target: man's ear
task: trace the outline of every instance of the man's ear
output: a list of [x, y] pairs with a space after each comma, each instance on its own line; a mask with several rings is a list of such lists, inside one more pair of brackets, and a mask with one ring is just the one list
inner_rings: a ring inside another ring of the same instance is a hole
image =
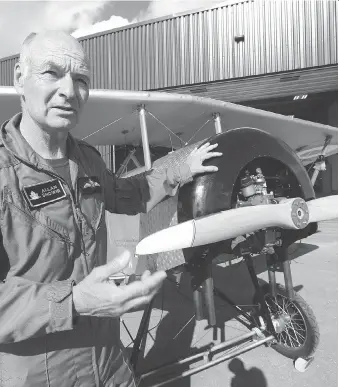
[[16, 63], [14, 69], [14, 86], [17, 92], [20, 96], [22, 96], [24, 92], [23, 87], [24, 89], [24, 69], [22, 64], [20, 63]]

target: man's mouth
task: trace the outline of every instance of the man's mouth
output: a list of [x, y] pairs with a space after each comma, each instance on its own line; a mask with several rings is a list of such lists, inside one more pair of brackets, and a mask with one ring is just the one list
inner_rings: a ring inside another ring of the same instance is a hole
[[77, 112], [76, 111], [75, 109], [71, 107], [61, 106], [55, 106], [52, 108], [62, 111], [64, 113], [72, 114]]

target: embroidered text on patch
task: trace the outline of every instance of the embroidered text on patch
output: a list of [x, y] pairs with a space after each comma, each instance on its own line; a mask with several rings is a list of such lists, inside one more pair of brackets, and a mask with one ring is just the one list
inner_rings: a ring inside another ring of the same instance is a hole
[[24, 186], [23, 189], [24, 195], [29, 205], [33, 208], [41, 207], [54, 202], [64, 199], [66, 196], [64, 189], [61, 182], [57, 179], [53, 179], [46, 182], [39, 183], [34, 185]]

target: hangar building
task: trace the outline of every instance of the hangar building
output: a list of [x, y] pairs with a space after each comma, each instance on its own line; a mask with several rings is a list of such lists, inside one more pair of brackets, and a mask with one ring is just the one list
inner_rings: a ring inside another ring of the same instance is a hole
[[[230, 0], [209, 8], [173, 15], [83, 37], [79, 39], [90, 57], [93, 73], [92, 88], [108, 89], [153, 90], [197, 95], [227, 101], [338, 127], [338, 66], [337, 43], [337, 2], [332, 0], [297, 1], [285, 0]], [[336, 154], [329, 158], [327, 170], [318, 181], [317, 190], [323, 194], [336, 193], [338, 182], [338, 158]], [[0, 86], [12, 86], [13, 67], [19, 55], [0, 59]], [[122, 159], [122, 153], [107, 146], [102, 149], [106, 163], [115, 169]]]

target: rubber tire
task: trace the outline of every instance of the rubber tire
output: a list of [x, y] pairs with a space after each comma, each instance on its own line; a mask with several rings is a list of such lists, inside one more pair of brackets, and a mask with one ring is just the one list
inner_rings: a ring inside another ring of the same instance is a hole
[[[291, 359], [296, 359], [300, 357], [304, 358], [308, 358], [312, 356], [316, 350], [319, 343], [320, 335], [319, 328], [317, 323], [316, 318], [311, 308], [301, 296], [294, 291], [295, 300], [293, 302], [297, 306], [303, 317], [305, 321], [307, 330], [307, 335], [305, 343], [301, 347], [295, 348], [288, 348], [285, 346], [278, 343], [270, 346], [275, 350], [284, 356]], [[277, 292], [282, 295], [288, 298], [286, 289], [283, 285], [277, 284]], [[264, 297], [269, 294], [269, 283], [265, 283], [261, 286], [264, 296]], [[253, 303], [258, 305], [259, 301], [258, 294], [255, 294], [253, 298]]]

